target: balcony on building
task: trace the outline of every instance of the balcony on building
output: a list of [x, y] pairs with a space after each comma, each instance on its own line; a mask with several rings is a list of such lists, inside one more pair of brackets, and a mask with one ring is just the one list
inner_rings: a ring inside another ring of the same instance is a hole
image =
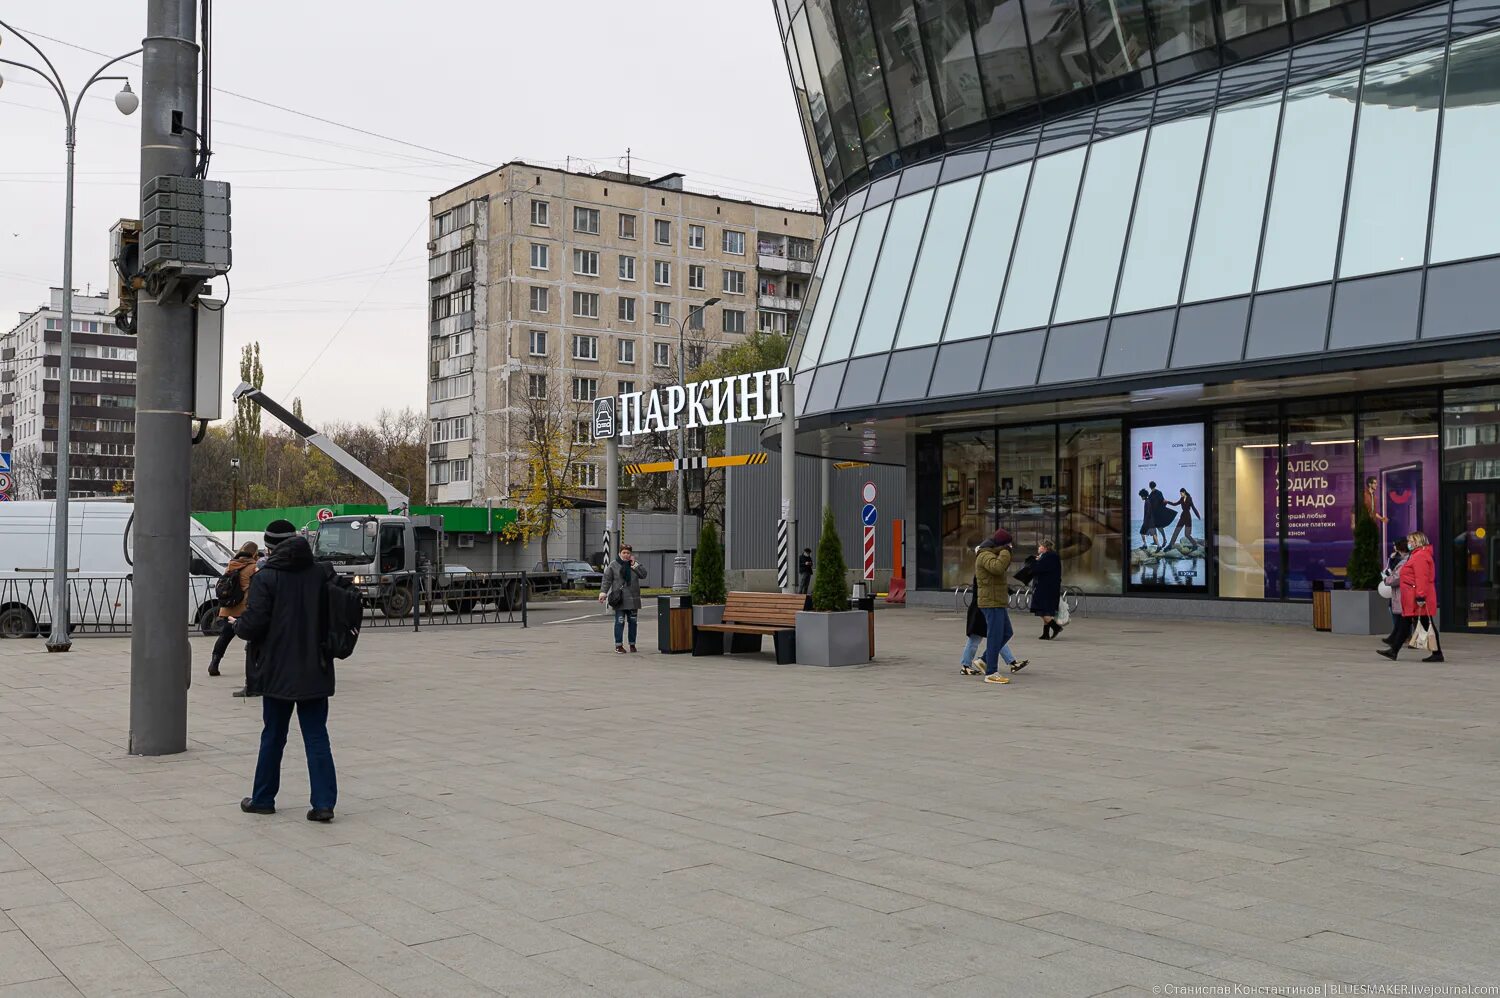
[[760, 232], [757, 237], [758, 249], [758, 268], [762, 271], [778, 273], [812, 274], [816, 248], [814, 241], [780, 234]]

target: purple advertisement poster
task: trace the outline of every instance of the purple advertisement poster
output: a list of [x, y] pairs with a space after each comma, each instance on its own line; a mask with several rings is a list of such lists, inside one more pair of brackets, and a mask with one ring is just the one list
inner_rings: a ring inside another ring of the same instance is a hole
[[[1395, 540], [1416, 531], [1426, 534], [1434, 543], [1434, 554], [1441, 559], [1445, 547], [1438, 542], [1440, 531], [1438, 440], [1434, 432], [1427, 434], [1404, 434], [1368, 437], [1364, 443], [1362, 500], [1380, 530], [1382, 560], [1388, 555]], [[1445, 566], [1437, 565], [1440, 578]]]

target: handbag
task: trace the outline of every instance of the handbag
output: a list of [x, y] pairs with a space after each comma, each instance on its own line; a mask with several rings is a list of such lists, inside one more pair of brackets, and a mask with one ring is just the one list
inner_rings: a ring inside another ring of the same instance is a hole
[[1054, 618], [1057, 624], [1065, 626], [1070, 622], [1071, 614], [1068, 604], [1064, 601], [1060, 601], [1057, 612]]
[[1409, 643], [1409, 647], [1419, 650], [1428, 650], [1431, 630], [1425, 621], [1419, 619], [1414, 628]]
[[624, 597], [624, 591], [623, 587], [612, 588], [609, 593], [606, 601], [609, 608], [614, 609], [619, 609], [623, 603]]
[[1393, 598], [1394, 593], [1391, 585], [1388, 581], [1382, 580], [1376, 589], [1382, 599], [1389, 600]]

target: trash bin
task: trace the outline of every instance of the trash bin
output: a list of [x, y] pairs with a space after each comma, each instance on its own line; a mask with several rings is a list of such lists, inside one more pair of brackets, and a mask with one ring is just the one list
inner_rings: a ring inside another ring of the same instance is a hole
[[867, 611], [868, 628], [869, 657], [872, 661], [875, 656], [875, 596], [871, 594], [855, 598], [852, 602], [852, 609]]
[[1332, 595], [1322, 580], [1314, 580], [1312, 596], [1313, 624], [1316, 631], [1332, 631]]
[[693, 630], [691, 598], [687, 593], [657, 596], [658, 610], [658, 650], [665, 655], [692, 652]]

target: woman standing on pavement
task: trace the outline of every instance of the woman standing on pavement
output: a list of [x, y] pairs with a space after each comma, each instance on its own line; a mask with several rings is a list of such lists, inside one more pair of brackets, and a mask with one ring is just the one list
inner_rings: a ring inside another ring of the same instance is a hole
[[1061, 562], [1051, 539], [1043, 539], [1038, 546], [1038, 554], [1032, 566], [1032, 585], [1031, 612], [1043, 619], [1044, 627], [1040, 640], [1051, 640], [1061, 633], [1063, 626], [1057, 622], [1061, 597]]
[[1421, 661], [1429, 663], [1440, 663], [1445, 660], [1439, 646], [1436, 618], [1438, 608], [1435, 585], [1435, 567], [1430, 542], [1423, 532], [1413, 532], [1406, 537], [1410, 554], [1399, 570], [1403, 617], [1403, 628], [1401, 638], [1395, 645], [1377, 652], [1384, 657], [1396, 661], [1401, 647], [1420, 624], [1428, 629], [1427, 650], [1431, 653]]
[[646, 578], [646, 570], [635, 561], [632, 546], [623, 544], [617, 559], [606, 566], [602, 579], [599, 601], [609, 606], [614, 612], [614, 636], [616, 653], [626, 654], [624, 641], [628, 624], [629, 653], [636, 653], [637, 615], [642, 604], [640, 592], [641, 584]]

